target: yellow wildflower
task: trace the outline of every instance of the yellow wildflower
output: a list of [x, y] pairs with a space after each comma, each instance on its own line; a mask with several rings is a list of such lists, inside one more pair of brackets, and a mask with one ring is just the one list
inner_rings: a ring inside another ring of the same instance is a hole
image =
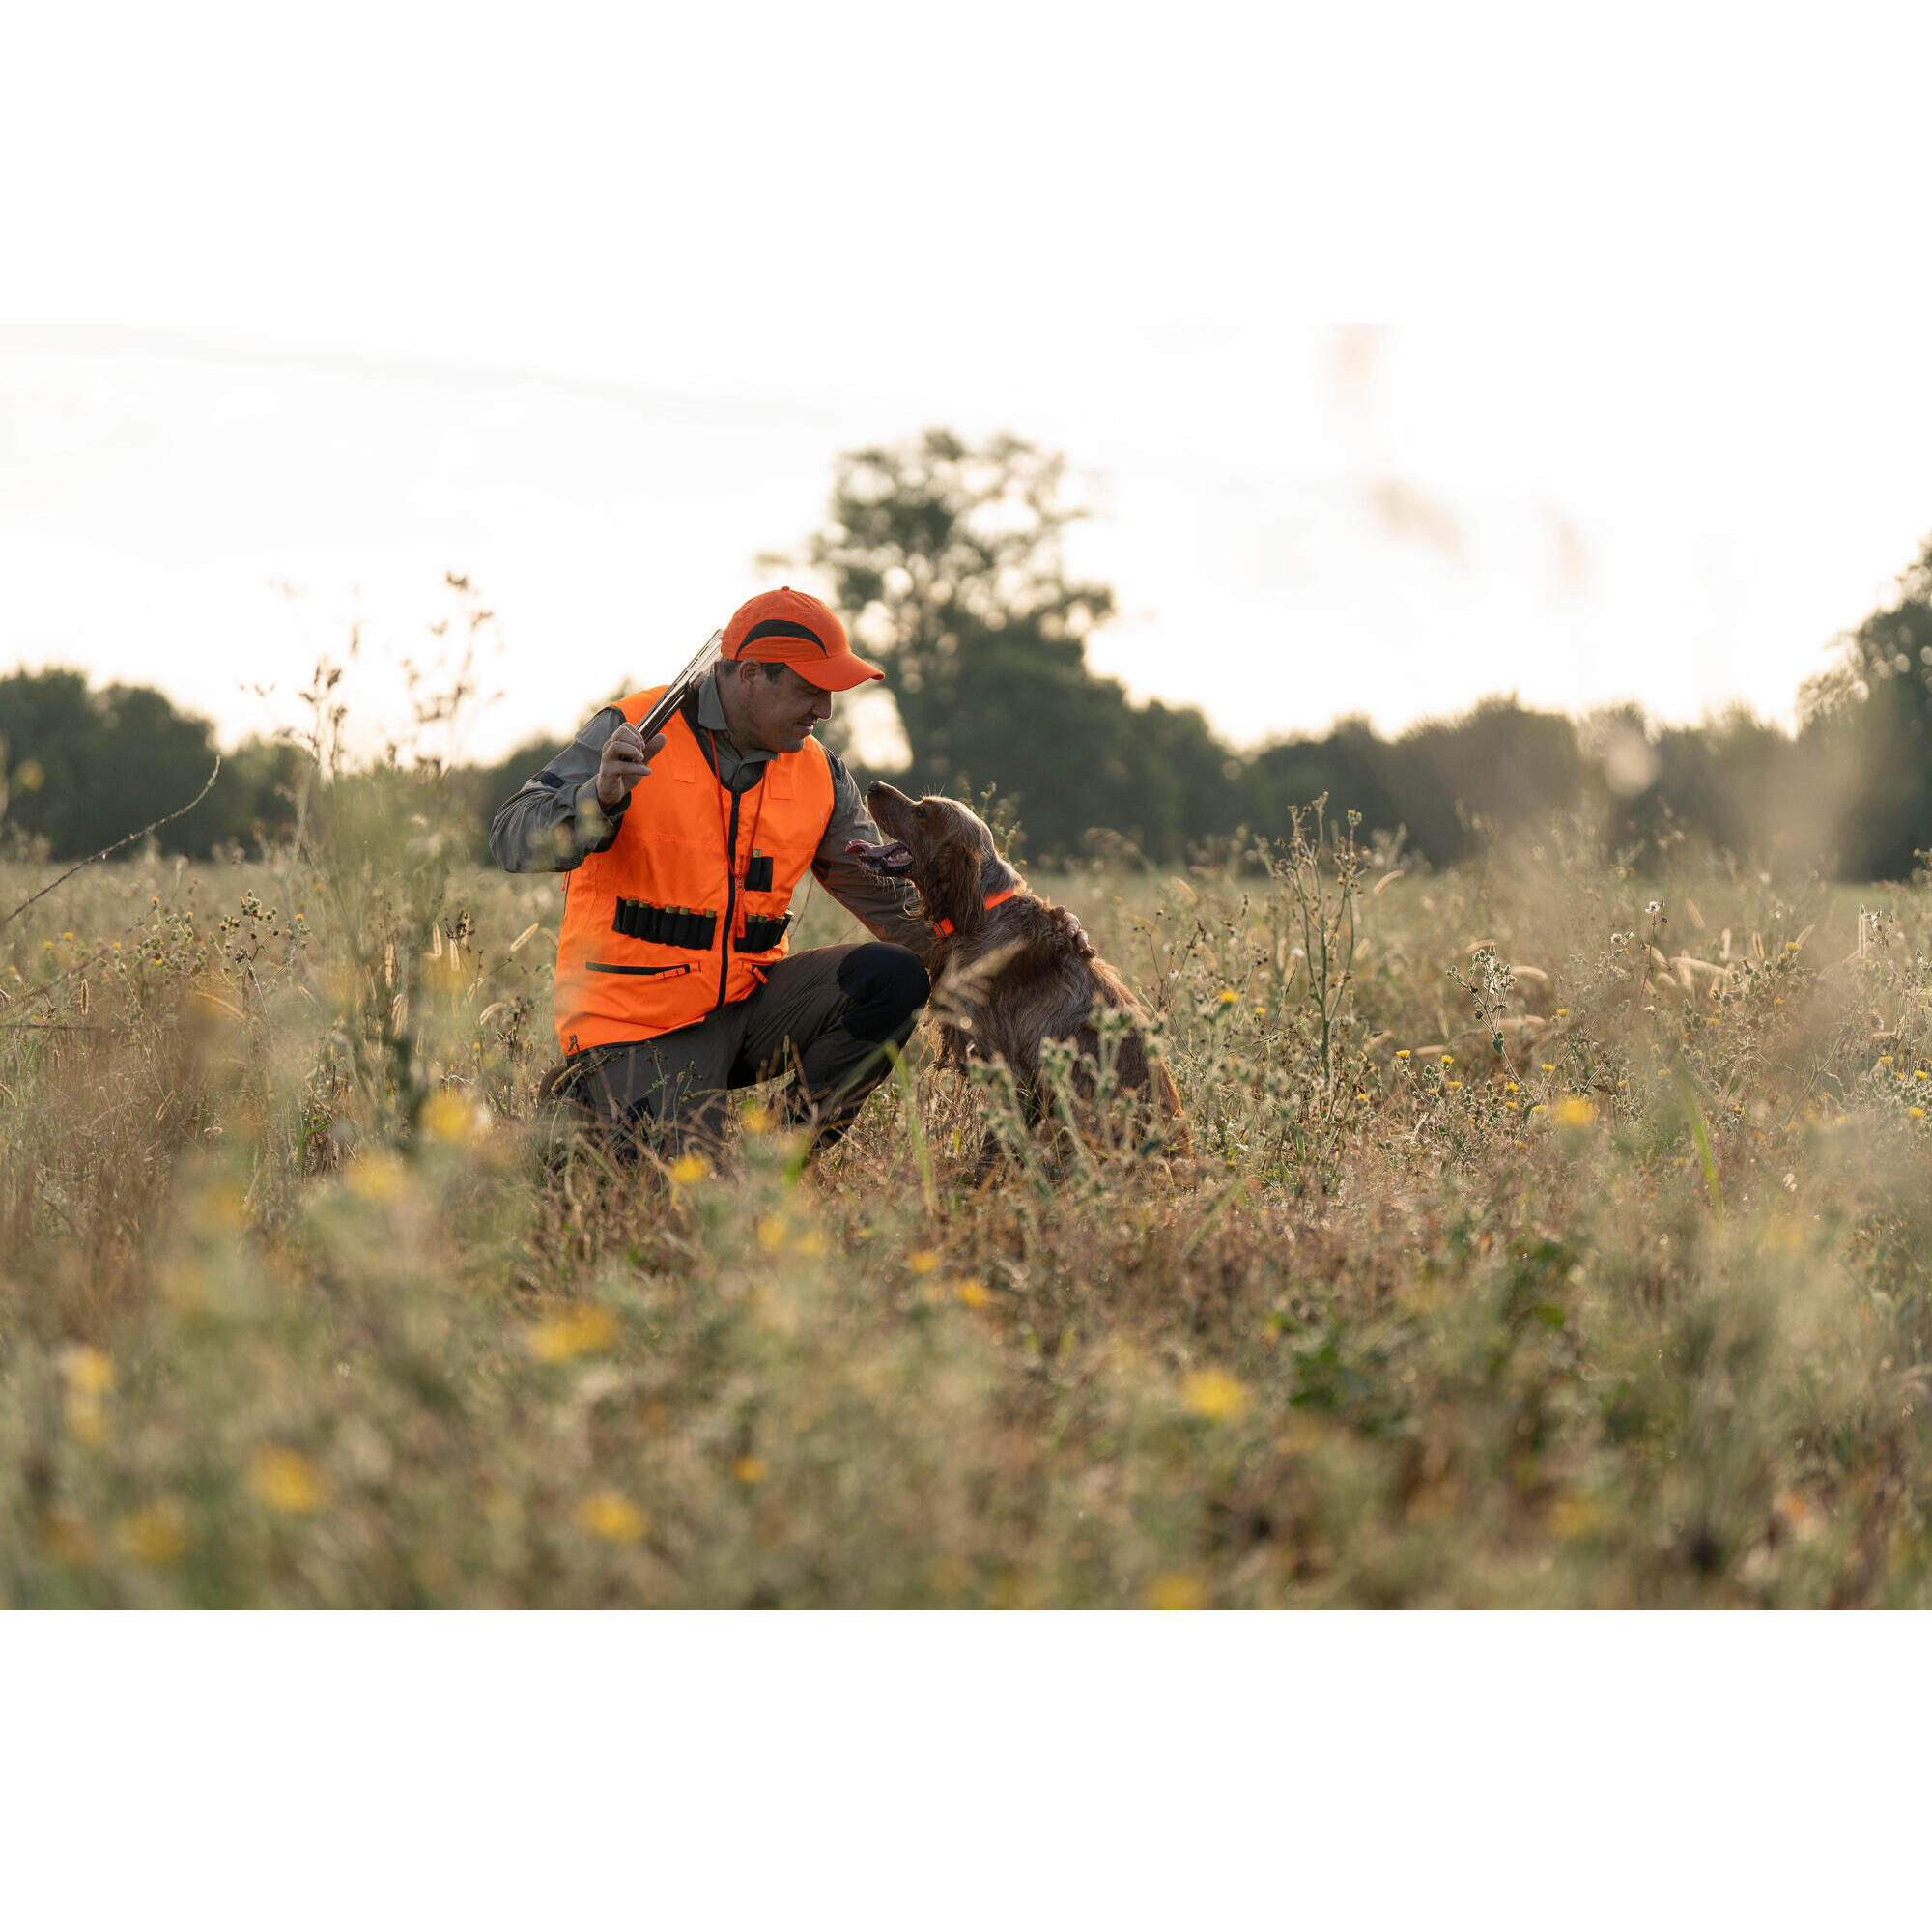
[[774, 1254], [781, 1251], [786, 1244], [787, 1235], [787, 1224], [782, 1216], [774, 1214], [761, 1217], [757, 1222], [755, 1232], [758, 1244], [764, 1252]]
[[351, 1192], [363, 1200], [374, 1203], [390, 1203], [401, 1199], [409, 1189], [409, 1177], [402, 1162], [387, 1153], [376, 1153], [352, 1161], [345, 1177], [345, 1183]]
[[198, 1232], [212, 1235], [238, 1234], [248, 1226], [248, 1208], [245, 1195], [240, 1187], [225, 1183], [216, 1183], [199, 1190], [188, 1203], [187, 1219]]
[[535, 1323], [525, 1334], [528, 1350], [540, 1362], [556, 1363], [611, 1347], [617, 1337], [618, 1323], [613, 1312], [599, 1303], [588, 1303]]
[[1584, 1495], [1568, 1494], [1558, 1497], [1548, 1509], [1547, 1520], [1550, 1531], [1560, 1539], [1573, 1540], [1590, 1535], [1603, 1521], [1603, 1512], [1594, 1500]]
[[75, 1439], [92, 1447], [99, 1447], [106, 1441], [109, 1432], [103, 1398], [114, 1384], [114, 1368], [109, 1358], [99, 1350], [84, 1345], [69, 1349], [60, 1363], [66, 1386], [63, 1391], [63, 1415], [67, 1427]]
[[98, 1397], [111, 1390], [115, 1380], [114, 1365], [105, 1354], [90, 1346], [80, 1345], [68, 1350], [62, 1360], [62, 1371], [70, 1391], [77, 1395]]
[[1555, 1009], [1555, 1017], [1559, 1018], [1566, 1017], [1570, 1009], [1566, 1006]]
[[305, 1515], [320, 1509], [328, 1499], [329, 1490], [326, 1475], [310, 1459], [294, 1450], [263, 1443], [250, 1455], [249, 1487], [260, 1499], [283, 1514]]
[[681, 1185], [693, 1185], [706, 1179], [710, 1172], [709, 1164], [701, 1157], [694, 1153], [685, 1153], [672, 1162], [669, 1171], [672, 1180]]
[[915, 1276], [929, 1274], [939, 1266], [942, 1257], [938, 1251], [928, 1248], [921, 1248], [910, 1253], [907, 1259], [908, 1267]]
[[63, 1406], [64, 1418], [69, 1432], [74, 1438], [90, 1447], [99, 1448], [107, 1441], [109, 1430], [106, 1414], [99, 1398], [69, 1391]]
[[1239, 996], [1237, 992], [1231, 988], [1225, 988], [1218, 994], [1218, 1003], [1224, 1007], [1231, 1006], [1238, 1003]]
[[1198, 1610], [1207, 1606], [1207, 1590], [1199, 1577], [1186, 1573], [1167, 1573], [1154, 1577], [1149, 1585], [1146, 1600], [1149, 1608], [1158, 1610]]
[[134, 1560], [148, 1568], [163, 1568], [180, 1560], [186, 1548], [185, 1528], [180, 1505], [168, 1499], [146, 1504], [123, 1522], [119, 1537]]
[[647, 1527], [647, 1519], [631, 1501], [615, 1491], [606, 1489], [585, 1497], [577, 1505], [576, 1520], [580, 1527], [602, 1540], [616, 1544], [635, 1543], [642, 1537]]
[[1411, 1050], [1407, 1049], [1399, 1049], [1395, 1056], [1398, 1061], [1406, 1061], [1409, 1059]]
[[1925, 1118], [1925, 1108], [1915, 1104], [1907, 1110], [1912, 1118], [1920, 1119]]
[[741, 1110], [741, 1120], [746, 1131], [753, 1134], [762, 1134], [770, 1131], [777, 1122], [777, 1116], [774, 1110], [757, 1101], [748, 1101]]
[[747, 1486], [753, 1486], [762, 1481], [768, 1471], [768, 1466], [763, 1459], [754, 1455], [746, 1455], [738, 1458], [732, 1463], [731, 1471], [736, 1481]]
[[1248, 1402], [1248, 1392], [1237, 1378], [1224, 1370], [1210, 1368], [1193, 1372], [1182, 1384], [1182, 1400], [1193, 1413], [1217, 1421], [1233, 1419], [1241, 1413]]
[[426, 1135], [434, 1141], [455, 1145], [469, 1145], [488, 1134], [491, 1116], [486, 1106], [452, 1090], [443, 1090], [433, 1096], [423, 1107], [422, 1123]]
[[976, 1309], [987, 1306], [991, 1299], [990, 1292], [982, 1282], [969, 1278], [956, 1284], [954, 1293], [963, 1304]]
[[1505, 1086], [1505, 1091], [1510, 1094], [1515, 1094], [1520, 1091], [1518, 1083], [1514, 1081], [1508, 1081]]

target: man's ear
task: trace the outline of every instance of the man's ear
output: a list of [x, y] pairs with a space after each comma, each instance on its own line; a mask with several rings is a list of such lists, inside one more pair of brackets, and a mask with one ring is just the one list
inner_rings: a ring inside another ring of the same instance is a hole
[[955, 934], [964, 935], [978, 928], [983, 917], [980, 853], [960, 841], [949, 844], [938, 857], [933, 869], [932, 887], [941, 903], [927, 905], [927, 913], [936, 922], [943, 919], [951, 921]]

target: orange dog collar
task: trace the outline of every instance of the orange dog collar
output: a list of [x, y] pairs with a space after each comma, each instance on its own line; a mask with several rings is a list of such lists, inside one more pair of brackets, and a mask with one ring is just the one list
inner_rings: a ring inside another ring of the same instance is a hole
[[[982, 910], [989, 910], [1016, 895], [1017, 887], [1006, 889], [988, 896], [982, 902]], [[936, 931], [945, 936], [952, 936], [955, 930], [953, 923], [949, 918], [935, 922]]]

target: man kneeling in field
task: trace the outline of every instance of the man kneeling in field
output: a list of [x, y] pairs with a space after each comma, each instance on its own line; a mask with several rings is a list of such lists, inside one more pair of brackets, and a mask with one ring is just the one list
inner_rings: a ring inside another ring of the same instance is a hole
[[[930, 990], [925, 961], [937, 940], [906, 884], [869, 873], [846, 849], [881, 841], [847, 768], [812, 736], [833, 709], [833, 695], [884, 674], [852, 652], [843, 623], [822, 601], [785, 588], [752, 598], [729, 620], [718, 663], [647, 745], [635, 728], [666, 687], [642, 691], [596, 713], [568, 749], [526, 782], [495, 815], [491, 850], [505, 870], [567, 872], [554, 991], [555, 1029], [566, 1061], [554, 1086], [581, 1115], [633, 1146], [659, 1127], [712, 1144], [720, 1137], [729, 1090], [795, 1071], [786, 1117], [815, 1125], [818, 1143], [840, 1136], [915, 1026]], [[876, 938], [790, 954], [791, 894], [809, 869]]]

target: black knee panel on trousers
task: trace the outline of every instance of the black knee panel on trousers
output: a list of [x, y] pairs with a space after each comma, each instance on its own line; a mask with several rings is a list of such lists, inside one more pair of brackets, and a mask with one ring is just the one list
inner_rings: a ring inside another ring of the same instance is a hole
[[854, 1003], [839, 1020], [845, 1029], [860, 1039], [878, 1043], [909, 1030], [908, 1023], [930, 995], [929, 976], [916, 955], [907, 949], [891, 943], [876, 942], [859, 945], [837, 968], [838, 989]]

